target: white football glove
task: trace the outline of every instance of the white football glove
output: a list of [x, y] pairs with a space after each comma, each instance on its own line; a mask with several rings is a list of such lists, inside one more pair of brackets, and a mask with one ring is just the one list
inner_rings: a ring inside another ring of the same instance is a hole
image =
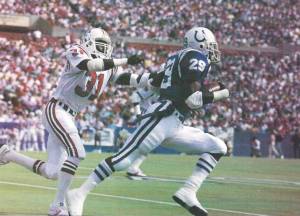
[[203, 106], [202, 92], [198, 91], [195, 92], [188, 97], [185, 101], [185, 102], [189, 108], [195, 110], [193, 109], [198, 109]]

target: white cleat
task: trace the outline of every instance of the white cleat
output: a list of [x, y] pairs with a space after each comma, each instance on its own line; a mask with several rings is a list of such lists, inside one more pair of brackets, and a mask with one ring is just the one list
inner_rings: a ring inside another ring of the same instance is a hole
[[129, 179], [134, 180], [142, 180], [148, 176], [144, 173], [143, 172], [141, 169], [139, 169], [134, 171], [132, 170], [128, 170], [126, 174]]
[[8, 146], [9, 145], [4, 144], [0, 144], [0, 165], [4, 165], [10, 162], [4, 159], [5, 154], [9, 152], [10, 150]]
[[86, 197], [80, 193], [79, 189], [74, 189], [67, 192], [67, 194], [66, 199], [70, 215], [71, 216], [82, 216], [83, 212], [83, 208]]
[[205, 208], [204, 209], [198, 200], [197, 201], [196, 193], [187, 189], [183, 188], [181, 188], [174, 194], [172, 198], [176, 202], [181, 206], [188, 210], [192, 215], [197, 216], [207, 216], [208, 214], [208, 213]]
[[56, 204], [51, 204], [51, 205], [48, 212], [48, 216], [69, 216], [69, 214], [68, 210], [64, 204], [65, 203], [60, 203]]

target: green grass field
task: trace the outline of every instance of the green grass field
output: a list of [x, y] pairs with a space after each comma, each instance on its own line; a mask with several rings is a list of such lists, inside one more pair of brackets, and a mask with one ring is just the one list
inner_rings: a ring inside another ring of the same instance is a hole
[[[211, 216], [261, 215], [284, 216], [300, 216], [300, 160], [293, 160], [237, 158], [223, 158], [212, 174], [199, 191], [198, 197], [201, 202], [208, 210]], [[196, 156], [162, 155], [151, 155], [141, 167], [148, 175], [160, 177], [160, 180], [152, 180], [136, 181], [128, 180], [122, 172], [116, 174], [96, 188], [86, 201], [84, 215], [99, 216], [180, 216], [189, 215], [185, 210], [178, 206], [172, 201], [171, 196], [181, 185], [181, 181], [190, 174], [197, 159]], [[0, 167], [0, 215], [46, 215], [49, 205], [54, 197], [56, 182], [45, 179], [13, 164]], [[72, 187], [79, 186], [98, 163], [98, 162], [108, 154], [88, 154], [87, 159], [82, 163]], [[30, 153], [37, 158], [45, 158], [46, 154]]]

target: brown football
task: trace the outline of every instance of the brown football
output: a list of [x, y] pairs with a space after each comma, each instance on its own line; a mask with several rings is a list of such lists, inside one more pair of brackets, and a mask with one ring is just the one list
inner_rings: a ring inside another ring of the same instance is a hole
[[216, 81], [209, 81], [206, 83], [205, 84], [206, 89], [207, 89], [211, 92], [215, 91], [220, 90], [220, 86], [218, 82]]

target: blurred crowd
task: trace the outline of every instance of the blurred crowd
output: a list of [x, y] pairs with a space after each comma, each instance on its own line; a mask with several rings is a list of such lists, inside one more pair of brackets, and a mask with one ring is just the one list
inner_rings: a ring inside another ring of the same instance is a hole
[[[221, 80], [226, 84], [232, 93], [232, 97], [224, 102], [211, 105], [206, 107], [187, 123], [197, 126], [201, 125], [204, 127], [215, 126], [224, 128], [229, 127], [239, 128], [243, 130], [257, 130], [262, 132], [281, 127], [283, 134], [300, 126], [300, 106], [298, 97], [300, 90], [300, 76], [298, 72], [300, 67], [300, 52], [292, 56], [278, 57], [251, 56], [225, 56], [222, 60], [222, 65], [213, 67], [210, 79]], [[40, 114], [41, 110], [46, 103], [56, 85], [59, 75], [63, 69], [64, 60], [61, 56], [68, 45], [65, 40], [57, 41], [55, 47], [52, 41], [53, 39], [46, 37], [36, 38], [32, 35], [25, 40], [10, 41], [5, 38], [0, 38], [0, 44], [2, 48], [0, 52], [2, 72], [0, 74], [0, 121], [18, 121], [25, 118], [31, 113]], [[134, 110], [129, 98], [134, 89], [114, 86], [109, 86], [103, 95], [83, 112], [79, 115], [80, 128], [88, 125], [96, 128], [112, 125], [132, 124], [134, 117]], [[159, 50], [146, 52], [146, 60], [144, 65], [123, 69], [132, 72], [137, 73], [157, 71], [162, 61], [168, 56], [167, 52]], [[115, 45], [114, 56], [119, 57], [134, 53], [142, 52], [133, 48], [129, 48], [121, 42]]]
[[296, 45], [300, 45], [300, 24], [298, 21], [300, 18], [299, 8], [300, 4], [299, 0], [262, 0], [258, 1], [254, 0], [241, 1], [207, 0], [198, 1], [194, 0], [187, 1], [183, 0], [166, 1], [156, 0], [57, 0], [54, 1], [38, 0], [31, 1], [24, 0], [0, 0], [0, 13], [5, 14], [12, 14], [10, 13], [37, 15], [42, 17], [47, 20], [52, 24], [58, 25], [68, 28], [85, 28], [91, 24], [95, 26], [100, 26], [108, 31], [112, 35], [135, 37], [150, 38], [161, 40], [173, 40], [182, 39], [186, 30], [194, 26], [205, 26], [213, 30], [221, 44], [232, 45], [267, 46], [276, 46], [286, 43]]

